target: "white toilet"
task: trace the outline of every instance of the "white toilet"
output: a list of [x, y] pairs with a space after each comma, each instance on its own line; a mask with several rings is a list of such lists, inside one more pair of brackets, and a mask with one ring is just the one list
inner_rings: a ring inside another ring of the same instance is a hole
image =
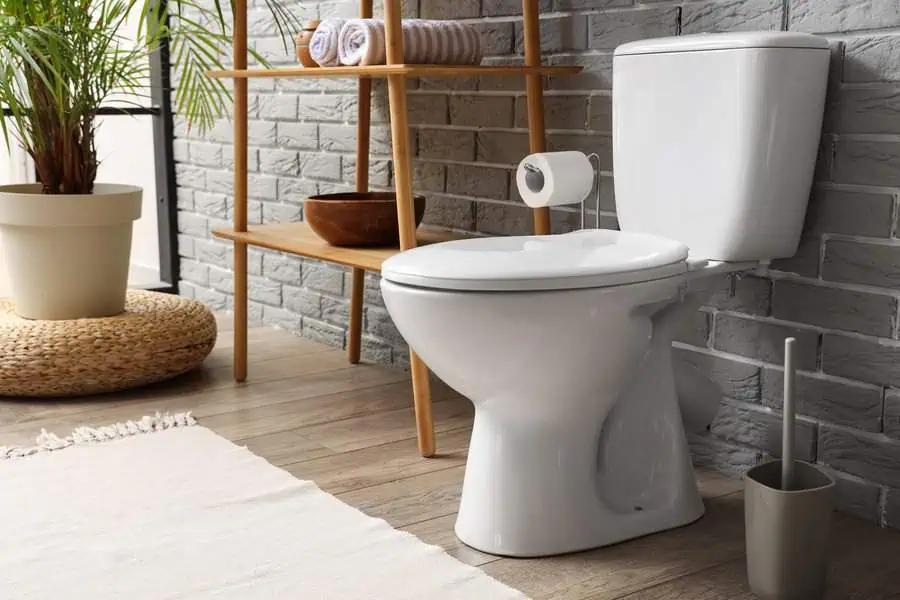
[[688, 524], [704, 514], [685, 437], [685, 423], [703, 427], [715, 413], [718, 393], [679, 398], [671, 353], [673, 330], [699, 300], [690, 294], [693, 281], [716, 273], [748, 271], [796, 253], [819, 143], [829, 59], [828, 42], [816, 36], [778, 32], [686, 36], [629, 43], [615, 50], [613, 83], [613, 152], [616, 205], [621, 231], [585, 230], [562, 235], [480, 238], [426, 246], [396, 255], [382, 265], [384, 301], [400, 332], [436, 375], [474, 402], [475, 418], [456, 530], [459, 540], [481, 551], [507, 556], [542, 556], [588, 549]]

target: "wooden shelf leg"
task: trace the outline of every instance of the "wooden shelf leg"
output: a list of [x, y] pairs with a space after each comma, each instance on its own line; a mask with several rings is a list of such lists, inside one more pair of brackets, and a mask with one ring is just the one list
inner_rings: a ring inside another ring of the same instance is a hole
[[[234, 230], [241, 232], [247, 231], [247, 208], [248, 150], [247, 145], [248, 115], [248, 79], [234, 79]], [[247, 377], [248, 300], [247, 295], [247, 243], [235, 242], [234, 247], [234, 332], [233, 369], [235, 382], [244, 382]], [[233, 60], [236, 69], [245, 69], [247, 62], [247, 0], [237, 0], [235, 4], [233, 50]]]
[[436, 446], [429, 375], [428, 367], [414, 352], [410, 351], [410, 361], [418, 447], [421, 455], [426, 458], [434, 457], [436, 451]]
[[235, 242], [234, 248], [234, 331], [233, 368], [234, 380], [240, 383], [246, 381], [248, 373], [248, 315], [247, 270], [247, 243]]
[[365, 277], [365, 271], [360, 268], [352, 268], [352, 275], [349, 330], [348, 347], [348, 359], [351, 364], [359, 364], [361, 357], [361, 340], [363, 320], [364, 295]]
[[[544, 152], [546, 148], [543, 97], [543, 87], [542, 74], [528, 74], [526, 78], [526, 87], [530, 153]], [[523, 0], [524, 37], [525, 43], [525, 65], [530, 66], [541, 66], [541, 56], [539, 22], [538, 16], [539, 12], [538, 0]], [[534, 208], [534, 234], [539, 235], [545, 235], [551, 232], [549, 207]]]
[[[388, 76], [388, 85], [392, 141], [395, 192], [397, 196], [398, 218], [401, 250], [406, 250], [416, 246], [416, 229], [413, 211], [413, 197], [412, 193], [406, 82], [405, 76]], [[419, 450], [423, 457], [432, 457], [436, 452], [429, 375], [428, 368], [411, 349], [410, 358], [414, 405]], [[398, 64], [404, 62], [400, 0], [384, 0], [387, 46], [387, 64]]]
[[[356, 192], [367, 192], [369, 188], [369, 163], [372, 79], [361, 77], [358, 81], [358, 108], [356, 162]], [[352, 268], [350, 314], [347, 350], [349, 363], [358, 364], [361, 358], [364, 300], [365, 270], [358, 268]], [[368, 18], [372, 16], [372, 0], [360, 0], [360, 18]]]
[[[394, 166], [395, 189], [397, 196], [399, 221], [401, 238], [401, 249], [405, 250], [416, 246], [415, 223], [412, 213], [411, 169], [409, 152], [406, 86], [406, 79], [401, 76], [390, 76], [388, 80]], [[425, 457], [432, 457], [436, 451], [429, 375], [428, 368], [411, 349], [410, 361], [418, 444], [420, 453]]]

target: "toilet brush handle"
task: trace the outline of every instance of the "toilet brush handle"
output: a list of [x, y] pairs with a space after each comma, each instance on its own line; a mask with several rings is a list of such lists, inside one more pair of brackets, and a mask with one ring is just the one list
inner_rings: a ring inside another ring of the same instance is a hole
[[793, 455], [794, 441], [795, 400], [794, 396], [795, 372], [795, 362], [794, 358], [795, 338], [786, 338], [785, 343], [783, 421], [782, 458], [782, 477], [781, 486], [782, 490], [788, 490], [793, 487], [794, 471], [794, 459]]

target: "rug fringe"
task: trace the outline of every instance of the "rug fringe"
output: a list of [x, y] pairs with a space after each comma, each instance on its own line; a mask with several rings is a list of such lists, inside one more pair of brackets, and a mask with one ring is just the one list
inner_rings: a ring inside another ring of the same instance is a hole
[[162, 414], [158, 412], [153, 416], [145, 416], [139, 420], [122, 422], [96, 428], [83, 426], [77, 428], [68, 436], [62, 437], [43, 429], [36, 440], [36, 445], [27, 447], [11, 446], [0, 446], [0, 460], [27, 457], [38, 453], [55, 451], [82, 444], [104, 442], [136, 435], [192, 426], [198, 422], [189, 412], [171, 414], [169, 413]]

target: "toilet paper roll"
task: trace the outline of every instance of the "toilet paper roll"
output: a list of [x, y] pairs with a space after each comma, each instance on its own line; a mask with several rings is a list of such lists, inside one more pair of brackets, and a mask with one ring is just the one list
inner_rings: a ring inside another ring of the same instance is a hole
[[528, 155], [519, 164], [516, 176], [517, 186], [521, 197], [528, 206], [533, 208], [571, 204], [579, 204], [587, 198], [593, 186], [594, 178], [593, 166], [586, 155], [577, 151], [539, 153]]

